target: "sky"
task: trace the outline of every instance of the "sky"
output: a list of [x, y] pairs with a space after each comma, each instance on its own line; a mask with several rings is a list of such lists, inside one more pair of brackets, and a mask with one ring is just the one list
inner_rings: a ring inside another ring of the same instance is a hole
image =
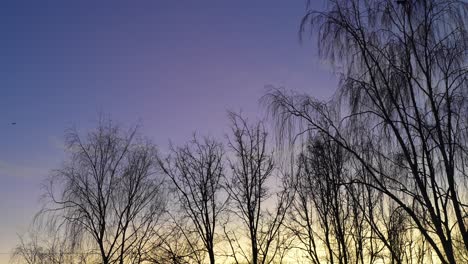
[[[170, 139], [174, 144], [186, 142], [193, 133], [221, 138], [230, 131], [226, 110], [241, 111], [251, 119], [264, 118], [264, 110], [258, 102], [268, 85], [304, 92], [321, 99], [329, 99], [336, 86], [336, 80], [330, 69], [318, 59], [315, 39], [306, 37], [301, 44], [298, 33], [301, 19], [306, 10], [305, 0], [191, 0], [140, 0], [136, 1], [110, 0], [54, 0], [17, 0], [0, 2], [0, 256], [0, 263], [7, 263], [9, 253], [17, 242], [17, 235], [26, 231], [34, 215], [41, 207], [41, 184], [54, 168], [58, 168], [64, 159], [63, 136], [66, 129], [72, 127], [85, 131], [94, 127], [101, 113], [126, 126], [141, 124], [141, 132], [163, 149], [167, 148]], [[312, 0], [314, 8], [319, 9], [324, 5]]]

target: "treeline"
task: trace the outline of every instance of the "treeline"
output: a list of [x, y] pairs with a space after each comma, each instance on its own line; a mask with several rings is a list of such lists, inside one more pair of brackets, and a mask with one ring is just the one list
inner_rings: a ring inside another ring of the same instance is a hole
[[68, 157], [46, 185], [48, 204], [35, 220], [37, 231], [23, 237], [15, 252], [15, 260], [30, 263], [335, 263], [343, 264], [386, 263], [468, 263], [468, 176], [465, 164], [468, 160], [467, 2], [453, 0], [381, 0], [329, 0], [326, 11], [308, 11], [301, 24], [302, 35], [309, 30], [318, 37], [321, 58], [331, 63], [342, 80], [332, 99], [326, 102], [315, 100], [312, 96], [273, 88], [260, 100], [269, 112], [268, 122], [252, 122], [239, 114], [230, 113], [231, 131], [224, 142], [208, 137], [195, 136], [184, 145], [170, 147], [170, 153], [161, 153], [135, 129], [124, 131], [112, 122], [103, 120], [96, 129], [83, 136], [73, 130], [66, 134]]

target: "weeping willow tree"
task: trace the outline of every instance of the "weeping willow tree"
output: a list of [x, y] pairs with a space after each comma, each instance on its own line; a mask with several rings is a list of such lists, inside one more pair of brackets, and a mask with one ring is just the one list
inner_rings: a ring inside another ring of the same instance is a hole
[[[341, 77], [341, 81], [333, 99], [328, 102], [320, 102], [307, 95], [300, 95], [280, 89], [272, 89], [264, 98], [272, 115], [276, 120], [281, 137], [320, 133], [325, 135], [346, 152], [363, 171], [349, 180], [348, 184], [371, 187], [397, 206], [402, 219], [406, 219], [428, 245], [436, 258], [443, 263], [466, 263], [468, 259], [468, 200], [467, 149], [468, 123], [467, 48], [468, 40], [466, 32], [468, 4], [462, 1], [452, 0], [330, 0], [325, 11], [309, 11], [303, 20], [301, 29], [304, 34], [309, 29], [317, 36], [321, 58], [332, 64]], [[376, 225], [373, 229], [379, 229], [383, 225]]]

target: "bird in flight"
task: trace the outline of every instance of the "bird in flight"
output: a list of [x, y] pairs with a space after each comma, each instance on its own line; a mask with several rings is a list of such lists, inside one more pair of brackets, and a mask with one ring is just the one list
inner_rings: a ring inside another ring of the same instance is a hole
[[16, 122], [12, 122], [11, 125], [16, 125]]

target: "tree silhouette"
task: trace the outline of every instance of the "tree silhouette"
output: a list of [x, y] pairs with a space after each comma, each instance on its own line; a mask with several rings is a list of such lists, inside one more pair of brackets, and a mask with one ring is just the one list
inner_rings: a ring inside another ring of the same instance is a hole
[[[298, 122], [302, 123], [306, 131], [322, 133], [341, 147], [366, 171], [367, 178], [356, 177], [351, 183], [368, 186], [381, 193], [394, 202], [404, 211], [442, 263], [462, 263], [466, 261], [468, 248], [466, 184], [467, 180], [465, 167], [466, 153], [467, 101], [467, 77], [466, 52], [467, 44], [466, 17], [467, 4], [461, 1], [422, 0], [406, 1], [400, 4], [393, 1], [330, 0], [328, 10], [324, 12], [310, 12], [303, 20], [303, 30], [310, 24], [317, 33], [321, 56], [333, 62], [343, 77], [335, 99], [326, 104], [305, 96], [290, 94], [278, 89], [272, 91], [264, 98], [270, 107], [271, 112], [276, 118], [279, 130], [285, 132]], [[325, 126], [318, 120], [327, 120]]]
[[[276, 203], [273, 208], [269, 208], [266, 202], [275, 192], [270, 191], [271, 185], [267, 183], [274, 175], [275, 167], [272, 154], [267, 149], [267, 133], [261, 122], [251, 126], [240, 114], [230, 113], [230, 118], [232, 122], [232, 131], [233, 135], [230, 141], [229, 146], [233, 153], [233, 158], [230, 162], [232, 174], [226, 185], [226, 189], [230, 196], [232, 207], [232, 211], [242, 222], [248, 232], [248, 239], [250, 243], [250, 255], [242, 253], [243, 257], [250, 263], [272, 263], [277, 255], [281, 255], [281, 245], [284, 241], [280, 230], [284, 221], [287, 209], [292, 200], [290, 193], [286, 188], [276, 193]], [[230, 245], [233, 250], [234, 257], [238, 263], [232, 240], [240, 245], [236, 234], [229, 235], [226, 231]]]
[[204, 247], [209, 256], [210, 263], [215, 264], [215, 254], [214, 247], [216, 227], [218, 223], [220, 214], [224, 209], [226, 201], [219, 200], [219, 195], [222, 190], [222, 181], [224, 177], [223, 159], [224, 151], [221, 144], [209, 138], [205, 138], [203, 142], [199, 142], [195, 136], [189, 144], [182, 147], [172, 148], [172, 155], [164, 160], [160, 160], [160, 165], [165, 174], [170, 178], [175, 187], [182, 208], [188, 218], [193, 222], [197, 233], [203, 241]]
[[[67, 234], [88, 243], [87, 245], [98, 252], [102, 263], [106, 264], [115, 263], [141, 263], [142, 251], [152, 236], [153, 228], [157, 223], [164, 210], [164, 204], [162, 182], [157, 176], [158, 167], [155, 148], [151, 143], [137, 138], [135, 128], [126, 134], [110, 121], [101, 121], [96, 129], [88, 133], [87, 138], [83, 141], [76, 130], [71, 130], [67, 135], [66, 142], [70, 155], [68, 160], [55, 174], [47, 188], [47, 194], [51, 201], [53, 207], [46, 208], [42, 213], [46, 218], [46, 222], [62, 221], [67, 230]], [[52, 218], [50, 213], [56, 213]]]

